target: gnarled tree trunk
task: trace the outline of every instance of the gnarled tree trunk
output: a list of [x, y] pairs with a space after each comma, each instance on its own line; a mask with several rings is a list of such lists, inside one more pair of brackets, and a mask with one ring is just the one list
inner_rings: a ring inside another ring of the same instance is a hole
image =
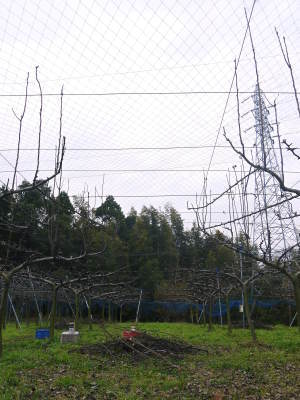
[[76, 331], [79, 329], [79, 293], [77, 292], [75, 292], [75, 316], [74, 327]]
[[211, 296], [209, 299], [209, 331], [211, 331], [213, 326], [212, 316], [213, 304], [213, 300]]
[[88, 314], [89, 326], [89, 330], [92, 330], [93, 328], [93, 326], [92, 321], [93, 323], [91, 308], [91, 299], [92, 298], [88, 297]]
[[243, 285], [243, 289], [242, 287], [244, 298], [244, 306], [247, 320], [251, 335], [253, 342], [257, 342], [257, 339], [255, 331], [254, 324], [251, 318], [251, 314], [248, 299], [248, 287], [247, 285]]
[[292, 280], [293, 285], [295, 300], [296, 304], [297, 320], [297, 324], [299, 332], [300, 330], [300, 272], [298, 272], [293, 278], [293, 282]]
[[103, 300], [102, 309], [102, 321], [105, 321], [105, 304]]
[[190, 306], [190, 315], [191, 323], [193, 324], [194, 321], [193, 308], [194, 307]]
[[108, 322], [111, 323], [112, 322], [111, 313], [111, 302], [109, 302], [108, 305]]
[[226, 294], [226, 309], [227, 319], [227, 323], [228, 333], [231, 334], [232, 332], [232, 327], [231, 316], [230, 303], [229, 298], [229, 294]]
[[122, 319], [123, 305], [121, 305], [120, 308], [120, 323], [122, 323]]
[[206, 303], [204, 302], [202, 306], [203, 308], [203, 323], [205, 327], [206, 325]]
[[11, 279], [3, 277], [4, 282], [2, 294], [1, 298], [0, 309], [0, 358], [2, 357], [3, 349], [3, 343], [2, 334], [3, 326], [6, 316], [6, 311], [9, 288], [10, 280]]
[[51, 313], [50, 318], [50, 341], [53, 341], [54, 337], [55, 325], [56, 316], [57, 298], [58, 287], [57, 286], [53, 286], [52, 301]]

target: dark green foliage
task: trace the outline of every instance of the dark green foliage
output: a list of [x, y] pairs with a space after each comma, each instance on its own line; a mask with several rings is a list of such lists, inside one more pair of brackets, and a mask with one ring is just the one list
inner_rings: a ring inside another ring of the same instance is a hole
[[[205, 239], [195, 224], [190, 230], [186, 230], [181, 216], [174, 207], [167, 205], [164, 210], [159, 210], [151, 206], [142, 208], [139, 214], [133, 207], [126, 217], [120, 206], [112, 196], [108, 196], [101, 206], [93, 210], [83, 197], [75, 197], [72, 202], [64, 190], [55, 195], [50, 186], [42, 185], [36, 190], [20, 193], [0, 200], [0, 239], [3, 243], [8, 240], [11, 245], [8, 251], [5, 245], [0, 247], [0, 256], [9, 260], [12, 265], [25, 259], [30, 251], [47, 256], [52, 255], [77, 256], [83, 253], [94, 253], [105, 249], [104, 253], [97, 257], [87, 257], [76, 264], [52, 262], [51, 269], [59, 279], [83, 272], [113, 271], [128, 265], [130, 269], [129, 279], [134, 280], [135, 287], [144, 289], [144, 294], [147, 299], [163, 299], [168, 288], [179, 288], [177, 280], [178, 272], [181, 268], [206, 269], [221, 271], [228, 266], [238, 265], [240, 256], [219, 242], [227, 238], [217, 230], [213, 236]], [[272, 289], [276, 287], [285, 293], [288, 287], [286, 280], [278, 275], [260, 284], [260, 292], [267, 296], [274, 295]], [[244, 268], [251, 273], [251, 260], [241, 252]], [[238, 242], [246, 249], [250, 246], [246, 237], [239, 237]], [[7, 229], [6, 222], [22, 227], [27, 229]], [[255, 293], [252, 286], [248, 297], [252, 298]], [[29, 186], [29, 182], [23, 182], [18, 188]], [[49, 264], [38, 267], [49, 271]], [[232, 293], [235, 298], [240, 296], [240, 291]], [[5, 187], [1, 187], [0, 192], [6, 191]]]
[[124, 223], [125, 218], [123, 213], [119, 204], [115, 201], [113, 196], [108, 196], [101, 206], [96, 209], [95, 214], [96, 217], [101, 219], [105, 224], [114, 223], [117, 227], [121, 227], [119, 226]]

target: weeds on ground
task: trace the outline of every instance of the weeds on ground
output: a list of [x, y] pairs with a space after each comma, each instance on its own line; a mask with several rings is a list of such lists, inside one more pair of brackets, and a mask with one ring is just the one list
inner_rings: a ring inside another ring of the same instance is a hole
[[[181, 323], [141, 323], [138, 328], [154, 335], [183, 340], [188, 343], [206, 348], [209, 353], [186, 354], [183, 359], [176, 361], [178, 368], [172, 368], [160, 358], [147, 357], [135, 363], [126, 355], [117, 358], [102, 354], [89, 355], [76, 352], [81, 346], [92, 345], [110, 339], [100, 326], [94, 323], [93, 330], [89, 330], [87, 325], [82, 325], [80, 330], [81, 336], [80, 343], [63, 345], [59, 343], [59, 330], [56, 334], [54, 342], [34, 340], [36, 325], [25, 326], [20, 330], [10, 323], [4, 333], [4, 354], [0, 364], [0, 399], [100, 399], [202, 399], [295, 399], [300, 398], [300, 389], [297, 376], [300, 368], [300, 336], [297, 330], [278, 325], [271, 330], [257, 330], [259, 344], [255, 347], [251, 342], [248, 330], [237, 329], [229, 336], [225, 327], [215, 326], [211, 333], [203, 326]], [[105, 326], [112, 337], [118, 337], [130, 324], [110, 324]]]

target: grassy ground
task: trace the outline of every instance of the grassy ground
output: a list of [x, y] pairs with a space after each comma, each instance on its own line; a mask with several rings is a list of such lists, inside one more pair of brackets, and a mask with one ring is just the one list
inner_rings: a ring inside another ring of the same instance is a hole
[[[96, 323], [91, 331], [84, 325], [81, 329], [81, 342], [76, 345], [60, 345], [58, 333], [55, 342], [50, 344], [46, 341], [39, 341], [34, 339], [35, 326], [24, 327], [17, 331], [14, 325], [9, 325], [4, 334], [4, 355], [0, 363], [0, 399], [76, 399], [80, 400], [111, 399], [239, 399], [300, 399], [300, 384], [299, 380], [300, 362], [300, 336], [297, 330], [279, 326], [271, 330], [257, 330], [259, 345], [253, 347], [247, 330], [235, 330], [230, 338], [227, 334], [226, 328], [216, 327], [209, 333], [205, 327], [184, 323], [146, 323], [139, 325], [141, 329], [163, 336], [178, 337], [190, 343], [200, 345], [208, 350], [210, 354], [200, 353], [185, 356], [183, 360], [175, 362], [180, 369], [172, 368], [160, 359], [151, 357], [136, 361], [128, 356], [114, 358], [97, 354], [92, 356], [82, 355], [74, 350], [83, 345], [96, 343], [106, 339], [103, 331]], [[114, 324], [105, 326], [113, 335], [119, 335], [127, 325]]]

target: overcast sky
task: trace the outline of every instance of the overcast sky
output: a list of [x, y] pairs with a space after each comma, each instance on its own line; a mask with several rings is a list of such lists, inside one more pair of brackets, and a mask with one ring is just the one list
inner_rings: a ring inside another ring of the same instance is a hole
[[[226, 101], [234, 71], [234, 59], [238, 58], [246, 28], [245, 8], [249, 14], [254, 1], [247, 0], [143, 1], [96, 1], [0, 0], [0, 118], [1, 124], [0, 155], [0, 177], [3, 182], [9, 177], [17, 143], [18, 122], [11, 109], [20, 115], [25, 97], [17, 96], [25, 92], [26, 73], [30, 73], [29, 94], [39, 93], [34, 77], [35, 66], [39, 65], [39, 77], [45, 94], [42, 135], [42, 149], [41, 160], [41, 177], [46, 176], [53, 167], [59, 123], [59, 96], [47, 96], [46, 94], [58, 94], [64, 84], [63, 115], [63, 133], [66, 137], [67, 148], [64, 164], [64, 187], [69, 189], [69, 195], [81, 194], [85, 186], [90, 191], [92, 206], [101, 204], [101, 197], [92, 198], [101, 194], [104, 173], [104, 195], [113, 194], [127, 213], [132, 205], [139, 211], [144, 204], [162, 207], [169, 201], [181, 212], [188, 228], [194, 215], [187, 213], [186, 205], [202, 188], [202, 171], [210, 165], [209, 182], [212, 192], [218, 193], [226, 186], [225, 171], [240, 162], [229, 148], [217, 148], [211, 157], [223, 113], [225, 109], [223, 124], [233, 139], [237, 136], [235, 95], [230, 96], [226, 109]], [[281, 135], [300, 147], [299, 120], [292, 95], [281, 93], [292, 89], [288, 70], [282, 58], [274, 30], [275, 25], [280, 33], [286, 36], [298, 88], [300, 83], [300, 0], [256, 0], [251, 25], [257, 56], [262, 89], [266, 92], [281, 92], [266, 95], [271, 102], [277, 97]], [[32, 178], [36, 154], [32, 149], [37, 147], [37, 137], [39, 98], [30, 96], [22, 134], [18, 181]], [[239, 90], [249, 92], [254, 91], [256, 80], [248, 35], [243, 48], [238, 70]], [[249, 113], [243, 119], [246, 141], [252, 145], [255, 140], [253, 115]], [[300, 179], [296, 162], [287, 157], [285, 165], [289, 182], [293, 185]], [[115, 150], [119, 148], [160, 147], [205, 146], [201, 148]], [[253, 106], [250, 94], [242, 94], [241, 98], [245, 113]], [[217, 141], [218, 146], [226, 145], [221, 132]], [[213, 217], [218, 222], [223, 215], [216, 212]], [[160, 170], [199, 170], [197, 171], [164, 171]]]

